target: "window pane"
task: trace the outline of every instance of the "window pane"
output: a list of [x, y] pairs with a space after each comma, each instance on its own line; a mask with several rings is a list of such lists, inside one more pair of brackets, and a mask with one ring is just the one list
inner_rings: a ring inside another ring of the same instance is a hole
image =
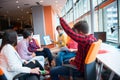
[[118, 42], [118, 21], [117, 16], [118, 18], [117, 13], [117, 2], [115, 2], [113, 3], [108, 6], [104, 8], [104, 14], [105, 12], [104, 17], [104, 23], [105, 29], [107, 33], [107, 40], [109, 41]]

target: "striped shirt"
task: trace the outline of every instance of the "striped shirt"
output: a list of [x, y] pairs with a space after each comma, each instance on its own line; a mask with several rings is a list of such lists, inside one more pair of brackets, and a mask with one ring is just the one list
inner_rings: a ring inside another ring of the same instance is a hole
[[62, 17], [61, 19], [60, 17], [60, 23], [63, 28], [67, 34], [69, 36], [75, 41], [78, 43], [78, 51], [76, 52], [76, 56], [74, 61], [71, 62], [71, 64], [76, 66], [78, 70], [81, 70], [79, 71], [84, 72], [84, 64], [86, 56], [91, 44], [96, 41], [96, 39], [93, 35], [93, 34], [86, 35], [80, 34], [75, 33], [69, 26]]

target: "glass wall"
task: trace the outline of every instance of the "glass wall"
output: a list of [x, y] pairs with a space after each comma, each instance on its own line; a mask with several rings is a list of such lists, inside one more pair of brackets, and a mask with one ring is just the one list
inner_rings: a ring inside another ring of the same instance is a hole
[[118, 42], [118, 22], [117, 9], [117, 2], [116, 1], [111, 4], [107, 6], [103, 9], [104, 11], [104, 24], [105, 30], [107, 33], [107, 40], [110, 41]]
[[[93, 2], [94, 10], [95, 8], [94, 15], [94, 22], [95, 20], [94, 24], [95, 22], [94, 27], [94, 32], [107, 32], [106, 38], [107, 36], [107, 41], [118, 43], [118, 38], [119, 40], [118, 36], [120, 36], [118, 33], [120, 33], [118, 29], [118, 25], [119, 27], [118, 22], [119, 22], [118, 19], [118, 15], [120, 11], [118, 11], [118, 8], [119, 4], [117, 7], [117, 0], [116, 0], [112, 2], [109, 0], [92, 0]], [[67, 20], [68, 23], [75, 21], [76, 22], [80, 20], [86, 20], [88, 23], [90, 27], [90, 31], [91, 29], [91, 20], [90, 5], [90, 0], [66, 0], [68, 1], [65, 6], [62, 12], [64, 16], [65, 20]], [[120, 2], [119, 0], [118, 1]], [[120, 40], [119, 41], [120, 43]]]

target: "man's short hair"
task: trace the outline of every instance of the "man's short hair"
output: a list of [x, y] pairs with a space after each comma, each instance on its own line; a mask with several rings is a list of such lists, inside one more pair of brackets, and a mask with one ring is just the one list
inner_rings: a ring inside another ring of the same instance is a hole
[[56, 27], [56, 30], [61, 29], [59, 30], [63, 30], [63, 29], [60, 25]]
[[30, 36], [31, 36], [32, 31], [26, 29], [22, 32], [24, 33], [22, 34], [25, 39], [29, 37]]
[[83, 20], [78, 22], [74, 25], [74, 28], [79, 32], [83, 32], [81, 33], [87, 34], [89, 30], [89, 27], [87, 21]]

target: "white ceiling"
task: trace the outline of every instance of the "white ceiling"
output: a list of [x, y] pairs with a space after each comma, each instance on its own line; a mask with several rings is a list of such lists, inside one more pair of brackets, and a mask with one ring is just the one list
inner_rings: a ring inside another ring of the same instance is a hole
[[[64, 6], [66, 2], [66, 0], [0, 0], [0, 17], [9, 18], [11, 19], [9, 20], [21, 20], [25, 21], [26, 19], [30, 18], [30, 17], [32, 6], [39, 6], [40, 5], [47, 6], [51, 5], [54, 9], [62, 9]], [[19, 6], [21, 8], [16, 8]], [[40, 4], [35, 3], [37, 2]], [[18, 1], [18, 3], [15, 2]], [[42, 1], [44, 2], [39, 2]]]

